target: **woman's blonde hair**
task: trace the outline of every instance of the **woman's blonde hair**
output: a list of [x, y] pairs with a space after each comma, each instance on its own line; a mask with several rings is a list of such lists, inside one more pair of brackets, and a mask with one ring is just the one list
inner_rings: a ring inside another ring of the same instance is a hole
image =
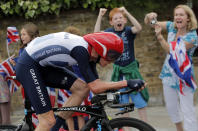
[[193, 11], [189, 6], [185, 5], [179, 5], [175, 7], [174, 12], [175, 14], [175, 10], [179, 8], [185, 9], [184, 10], [188, 17], [190, 21], [188, 23], [187, 30], [193, 30], [197, 29], [197, 22], [196, 17]]

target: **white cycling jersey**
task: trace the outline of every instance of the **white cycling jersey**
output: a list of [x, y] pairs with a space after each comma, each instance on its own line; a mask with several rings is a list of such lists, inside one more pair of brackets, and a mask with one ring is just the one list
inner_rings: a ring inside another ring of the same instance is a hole
[[78, 63], [76, 61], [72, 56], [71, 58], [70, 54], [73, 48], [78, 46], [82, 46], [87, 49], [88, 48], [88, 44], [83, 38], [83, 37], [72, 34], [65, 32], [60, 32], [58, 33], [54, 33], [40, 37], [35, 38], [33, 41], [31, 41], [25, 49], [29, 55], [30, 56], [42, 66], [48, 66], [48, 65], [56, 67], [61, 67], [70, 66]]

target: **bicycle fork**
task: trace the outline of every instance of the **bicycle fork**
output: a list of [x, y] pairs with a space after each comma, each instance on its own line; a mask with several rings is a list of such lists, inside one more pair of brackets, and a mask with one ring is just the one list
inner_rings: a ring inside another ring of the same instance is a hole
[[80, 131], [90, 131], [91, 128], [97, 129], [97, 131], [105, 131], [103, 130], [108, 131], [112, 131], [112, 129], [110, 125], [109, 126], [109, 121], [107, 117], [107, 119], [103, 118], [91, 117], [90, 119], [83, 127]]
[[109, 123], [110, 122], [108, 118], [107, 119], [103, 118], [102, 120], [97, 120], [99, 121], [98, 124], [98, 130], [96, 131], [112, 131], [112, 129]]

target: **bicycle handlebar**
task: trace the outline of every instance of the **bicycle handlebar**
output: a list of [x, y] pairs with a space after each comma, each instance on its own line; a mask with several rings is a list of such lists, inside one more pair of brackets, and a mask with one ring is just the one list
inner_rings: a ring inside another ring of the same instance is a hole
[[120, 92], [120, 91], [115, 92], [115, 90], [109, 90], [105, 93], [103, 94], [99, 94], [95, 96], [91, 99], [91, 102], [92, 104], [97, 103], [103, 100], [107, 100], [105, 101], [110, 102], [117, 103], [115, 101], [117, 100], [119, 95], [129, 94], [130, 93], [137, 90], [132, 89], [128, 89], [130, 90]]

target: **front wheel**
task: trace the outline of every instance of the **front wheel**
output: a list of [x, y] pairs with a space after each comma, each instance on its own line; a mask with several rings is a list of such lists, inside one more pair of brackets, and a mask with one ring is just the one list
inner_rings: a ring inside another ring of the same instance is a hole
[[117, 118], [110, 120], [110, 125], [113, 130], [114, 131], [124, 130], [133, 131], [156, 131], [153, 127], [146, 123], [140, 120], [134, 118], [130, 118], [124, 117], [126, 118]]
[[12, 125], [0, 125], [0, 131], [15, 131], [15, 130], [17, 127], [18, 126]]

